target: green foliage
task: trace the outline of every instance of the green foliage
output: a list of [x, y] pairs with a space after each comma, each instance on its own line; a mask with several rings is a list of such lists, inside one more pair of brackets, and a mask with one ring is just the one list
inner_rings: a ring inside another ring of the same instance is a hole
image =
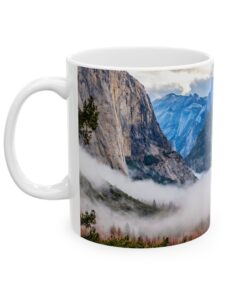
[[87, 145], [89, 144], [92, 136], [92, 132], [95, 131], [98, 125], [98, 118], [99, 112], [97, 111], [97, 107], [94, 103], [94, 99], [90, 96], [87, 100], [84, 101], [83, 106], [83, 110], [79, 110], [79, 127], [80, 135], [82, 136], [84, 144]]
[[81, 225], [85, 226], [87, 228], [91, 228], [93, 223], [94, 226], [96, 223], [96, 214], [94, 210], [91, 210], [90, 214], [87, 210], [85, 213], [81, 213], [81, 217], [80, 215], [81, 221]]
[[91, 241], [96, 242], [100, 242], [100, 238], [99, 235], [94, 227], [91, 227], [91, 228], [89, 232], [84, 238], [85, 238]]
[[86, 239], [95, 242], [111, 246], [123, 247], [134, 248], [145, 248], [156, 247], [167, 246], [169, 245], [169, 241], [168, 237], [158, 237], [155, 239], [151, 239], [141, 236], [137, 237], [129, 235], [130, 228], [127, 223], [125, 227], [126, 229], [124, 234], [119, 227], [117, 229], [114, 225], [111, 227], [109, 236], [102, 238], [94, 226], [96, 223], [96, 214], [94, 210], [91, 210], [91, 212], [86, 211], [85, 213], [81, 213], [81, 226], [83, 226], [85, 231], [81, 235]]
[[164, 237], [162, 242], [161, 242], [160, 246], [168, 246], [169, 244], [169, 238], [168, 237]]
[[161, 247], [168, 246], [169, 244], [169, 238], [165, 237], [161, 239], [154, 240], [150, 240], [146, 238], [141, 237], [141, 236], [137, 238], [130, 238], [127, 234], [126, 236], [116, 237], [110, 237], [109, 239], [103, 240], [99, 240], [98, 242], [106, 245], [113, 246], [121, 247], [136, 248], [144, 248], [157, 247]]
[[144, 158], [144, 163], [147, 167], [148, 166], [159, 163], [159, 159], [154, 156], [150, 154], [151, 155], [145, 155]]
[[146, 236], [141, 235], [137, 237], [131, 232], [128, 222], [125, 226], [125, 231], [121, 230], [121, 228], [114, 225], [111, 227], [108, 236], [105, 232], [101, 237], [101, 234], [97, 232], [96, 227], [93, 226], [96, 224], [96, 214], [94, 210], [91, 210], [91, 212], [86, 211], [85, 213], [81, 213], [81, 236], [88, 240], [99, 243], [111, 246], [121, 247], [136, 248], [149, 248], [164, 247], [181, 243], [191, 240], [199, 236], [203, 233], [208, 229], [209, 221], [203, 223], [197, 228], [194, 231], [191, 235], [187, 235], [176, 238], [169, 238], [165, 236], [159, 236], [151, 238]]

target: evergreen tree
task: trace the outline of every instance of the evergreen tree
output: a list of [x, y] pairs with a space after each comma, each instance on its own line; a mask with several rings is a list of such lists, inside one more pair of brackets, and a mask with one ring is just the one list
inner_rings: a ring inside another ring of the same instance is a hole
[[153, 208], [156, 209], [157, 209], [156, 201], [154, 199], [153, 201]]
[[94, 98], [90, 96], [89, 98], [84, 101], [83, 106], [83, 110], [79, 110], [79, 131], [85, 145], [89, 145], [92, 136], [92, 132], [95, 131], [98, 125], [98, 118], [99, 112], [97, 111], [97, 107], [94, 103]]
[[87, 210], [85, 213], [81, 213], [81, 225], [85, 226], [87, 228], [91, 228], [93, 224], [94, 226], [96, 223], [96, 214], [94, 210], [91, 210], [90, 214]]
[[81, 213], [81, 217], [80, 215], [81, 221], [81, 225], [83, 225], [87, 230], [87, 234], [83, 237], [85, 238], [92, 241], [97, 242], [99, 241], [100, 237], [94, 226], [96, 223], [96, 214], [94, 210], [91, 210], [90, 214], [87, 210], [85, 213]]

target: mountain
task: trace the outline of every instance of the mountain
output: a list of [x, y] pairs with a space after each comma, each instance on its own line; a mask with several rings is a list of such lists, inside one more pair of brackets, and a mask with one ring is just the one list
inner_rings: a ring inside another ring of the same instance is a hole
[[155, 215], [160, 213], [169, 215], [168, 214], [175, 211], [177, 207], [167, 205], [163, 207], [155, 207], [138, 200], [130, 196], [121, 190], [112, 185], [107, 183], [100, 189], [93, 186], [87, 179], [87, 178], [82, 175], [80, 177], [81, 191], [81, 195], [85, 197], [85, 194], [93, 203], [95, 202], [102, 203], [109, 208], [115, 212], [118, 211], [124, 213], [134, 213], [140, 216], [148, 216]]
[[205, 124], [202, 130], [199, 134], [197, 138], [196, 142], [190, 153], [185, 159], [186, 162], [195, 172], [200, 173], [209, 169], [211, 165], [211, 149], [212, 127], [212, 111], [211, 109], [207, 116]]
[[110, 209], [115, 212], [129, 213], [129, 214], [133, 213], [139, 216], [153, 216], [161, 213], [163, 218], [173, 213], [178, 210], [177, 206], [171, 203], [161, 205], [151, 205], [141, 201], [127, 194], [121, 190], [110, 184], [106, 182], [102, 188], [95, 188], [85, 176], [81, 174], [80, 177], [81, 190], [81, 194], [85, 199], [85, 194], [91, 201], [93, 203], [97, 202], [98, 204], [102, 203]]
[[98, 125], [92, 136], [88, 145], [83, 144], [82, 136], [80, 133], [80, 144], [94, 157], [113, 168], [121, 171], [133, 179], [143, 180], [144, 179], [152, 179], [156, 182], [164, 184], [171, 183], [182, 184], [186, 182], [194, 182], [196, 178], [192, 171], [186, 164], [180, 155], [173, 150], [169, 142], [161, 130], [153, 111], [152, 105], [143, 85], [129, 74], [127, 71], [112, 71], [91, 69], [80, 67], [78, 70], [78, 80], [79, 108], [83, 111], [83, 103], [90, 97], [92, 97], [99, 113], [98, 118]]
[[173, 149], [177, 151], [183, 158], [187, 157], [192, 149], [196, 143], [198, 136], [202, 130], [205, 124], [207, 113], [211, 105], [211, 94], [207, 97], [200, 97], [196, 94], [186, 95], [188, 96], [178, 95], [172, 93], [167, 95], [160, 99], [153, 101], [153, 106], [156, 117], [159, 124], [163, 132], [172, 145]]

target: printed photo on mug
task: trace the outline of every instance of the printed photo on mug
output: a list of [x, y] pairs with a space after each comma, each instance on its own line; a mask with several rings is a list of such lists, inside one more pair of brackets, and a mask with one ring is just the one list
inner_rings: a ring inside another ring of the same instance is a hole
[[[90, 241], [110, 246], [130, 248], [146, 248], [170, 246], [186, 242], [198, 237], [207, 231], [210, 221], [210, 189], [213, 91], [213, 60], [208, 54], [188, 49], [142, 47], [138, 48], [112, 48], [89, 50], [67, 57], [67, 78], [44, 78], [31, 82], [18, 94], [10, 109], [5, 128], [5, 157], [11, 175], [16, 184], [26, 193], [42, 199], [70, 199], [71, 217], [72, 226], [78, 235]], [[18, 162], [15, 151], [14, 138], [17, 118], [23, 104], [30, 95], [43, 90], [53, 91], [67, 100], [68, 114], [68, 132], [69, 166], [68, 174], [60, 183], [48, 186], [35, 184], [24, 174]]]
[[213, 74], [212, 63], [205, 66], [179, 70], [141, 71], [116, 71], [78, 67], [78, 126], [80, 169], [80, 210], [81, 236], [92, 241], [114, 246], [146, 248], [172, 245], [188, 241], [203, 234], [209, 227], [211, 149], [212, 102]]

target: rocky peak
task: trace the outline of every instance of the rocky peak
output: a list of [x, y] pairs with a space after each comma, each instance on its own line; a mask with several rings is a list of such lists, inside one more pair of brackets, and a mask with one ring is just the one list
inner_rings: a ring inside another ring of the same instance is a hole
[[83, 147], [94, 157], [113, 168], [121, 171], [134, 179], [144, 179], [151, 178], [155, 181], [162, 183], [182, 183], [195, 180], [195, 177], [190, 169], [186, 165], [180, 155], [173, 151], [169, 142], [162, 132], [153, 111], [152, 105], [143, 85], [129, 74], [127, 71], [112, 71], [91, 69], [80, 67], [78, 71], [79, 108], [83, 109], [83, 103], [89, 96], [93, 97], [99, 113], [97, 129], [92, 135], [89, 145]]

